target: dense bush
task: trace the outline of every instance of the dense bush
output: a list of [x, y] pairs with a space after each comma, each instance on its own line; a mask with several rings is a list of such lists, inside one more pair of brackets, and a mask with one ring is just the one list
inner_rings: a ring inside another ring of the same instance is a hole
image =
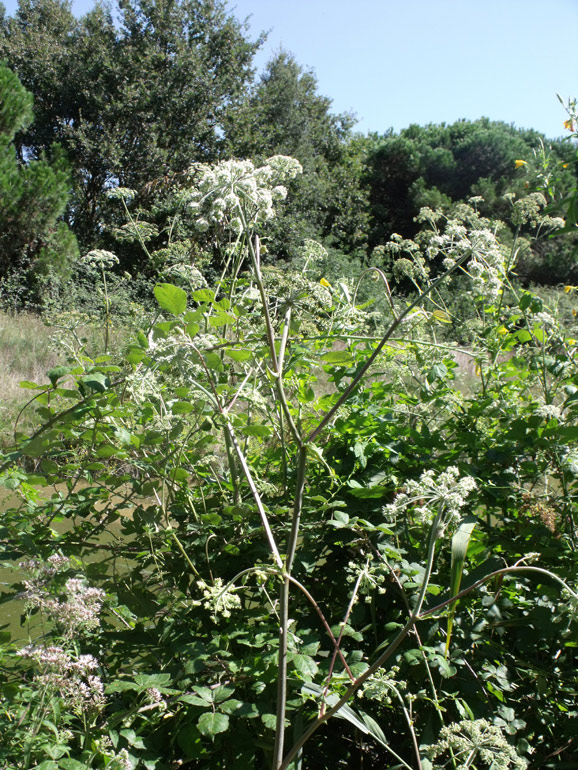
[[[413, 242], [396, 236], [388, 245], [391, 273], [413, 283], [415, 299], [392, 293], [385, 272], [374, 270], [385, 306], [381, 320], [355, 302], [355, 286], [317, 275], [325, 250], [310, 240], [288, 271], [261, 261], [260, 239], [301, 165], [279, 155], [258, 166], [246, 161], [199, 167], [185, 209], [213, 239], [225, 271], [210, 286], [199, 271], [190, 269], [179, 285], [162, 281], [154, 289], [158, 310], [119, 356], [76, 354], [70, 365], [52, 369], [46, 387], [27, 383], [43, 425], [5, 454], [1, 480], [21, 501], [4, 512], [1, 532], [3, 556], [22, 571], [3, 599], [21, 603], [26, 631], [2, 634], [2, 763], [22, 769], [271, 767], [562, 768], [576, 765], [576, 510], [578, 385], [575, 328], [566, 329], [543, 299], [510, 283], [518, 245], [501, 243], [497, 227], [466, 205], [449, 216], [422, 211], [423, 231]], [[471, 308], [468, 347], [460, 351], [440, 330], [459, 322], [441, 290], [457, 278]], [[517, 207], [549, 227], [556, 227], [533, 198]], [[475, 374], [464, 385], [456, 360], [471, 357]], [[107, 254], [95, 253], [104, 280]]]

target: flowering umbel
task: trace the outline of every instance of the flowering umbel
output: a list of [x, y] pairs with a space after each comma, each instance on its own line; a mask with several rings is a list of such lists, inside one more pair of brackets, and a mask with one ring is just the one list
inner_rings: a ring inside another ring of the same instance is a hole
[[480, 719], [472, 721], [464, 720], [441, 729], [439, 736], [440, 740], [428, 748], [428, 758], [436, 759], [446, 754], [451, 755], [456, 767], [486, 767], [495, 770], [507, 770], [511, 768], [518, 770], [523, 770], [528, 764], [526, 760], [520, 757], [512, 746], [508, 743], [499, 727], [490, 724], [487, 720]]
[[430, 523], [440, 514], [439, 526], [442, 532], [446, 527], [457, 525], [467, 498], [477, 487], [475, 480], [469, 476], [459, 477], [459, 471], [456, 467], [452, 466], [445, 471], [438, 474], [431, 470], [425, 471], [418, 481], [412, 480], [408, 481], [405, 486], [405, 491], [397, 495], [393, 503], [384, 507], [384, 512], [387, 516], [392, 518], [411, 509], [415, 521], [421, 523]]
[[189, 194], [189, 210], [198, 215], [197, 225], [201, 230], [213, 225], [227, 226], [240, 233], [245, 227], [263, 222], [273, 217], [275, 213], [274, 203], [287, 197], [287, 189], [283, 183], [302, 173], [301, 163], [288, 156], [277, 155], [269, 158], [263, 166], [257, 167], [249, 160], [225, 160], [213, 166], [198, 164], [191, 169], [191, 173], [196, 176], [196, 184]]

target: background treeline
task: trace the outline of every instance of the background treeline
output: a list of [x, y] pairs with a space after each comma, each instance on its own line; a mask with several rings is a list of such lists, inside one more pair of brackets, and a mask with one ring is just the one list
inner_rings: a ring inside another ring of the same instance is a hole
[[[509, 205], [503, 194], [548, 188], [552, 202], [576, 188], [576, 152], [570, 143], [546, 140], [540, 133], [485, 119], [421, 127], [364, 136], [356, 133], [353, 116], [333, 114], [330, 100], [318, 93], [316, 78], [285, 51], [276, 55], [258, 77], [253, 59], [264, 39], [251, 40], [246, 24], [236, 18], [225, 2], [206, 0], [120, 0], [114, 5], [98, 4], [80, 19], [74, 16], [69, 2], [58, 0], [21, 0], [15, 16], [7, 16], [0, 5], [0, 59], [7, 67], [0, 76], [0, 276], [4, 306], [31, 306], [62, 290], [75, 259], [93, 248], [112, 249], [120, 258], [119, 271], [154, 280], [178, 244], [179, 258], [213, 269], [210, 240], [190, 230], [185, 216], [176, 216], [183, 205], [179, 190], [190, 181], [191, 164], [241, 156], [260, 162], [272, 154], [290, 154], [302, 163], [305, 173], [293, 182], [289, 204], [268, 236], [268, 260], [293, 259], [305, 238], [319, 239], [330, 252], [325, 270], [341, 271], [349, 263], [351, 272], [380, 258], [374, 251], [394, 233], [411, 238], [421, 226], [414, 219], [423, 205], [448, 210], [457, 202], [481, 195], [480, 213], [491, 218], [505, 218]], [[533, 247], [519, 267], [521, 282], [561, 283], [576, 280], [572, 238], [560, 245], [553, 239]], [[117, 186], [133, 189], [132, 212], [142, 226], [138, 236], [126, 232], [126, 212], [106, 194]], [[543, 182], [553, 164], [559, 169], [555, 190]], [[537, 163], [517, 167], [515, 161], [534, 157]], [[145, 235], [149, 257], [141, 246]]]

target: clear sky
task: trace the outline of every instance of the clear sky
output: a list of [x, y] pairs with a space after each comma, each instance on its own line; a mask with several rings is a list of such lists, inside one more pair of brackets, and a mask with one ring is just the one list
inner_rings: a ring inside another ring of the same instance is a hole
[[[353, 112], [358, 118], [357, 130], [384, 132], [392, 126], [396, 131], [413, 123], [450, 123], [461, 118], [474, 119], [484, 116], [525, 128], [534, 128], [553, 138], [564, 134], [565, 113], [555, 96], [578, 97], [576, 42], [578, 38], [578, 0], [228, 0], [229, 9], [241, 20], [249, 17], [250, 33], [254, 39], [262, 31], [269, 31], [268, 39], [256, 62], [260, 71], [272, 55], [281, 49], [292, 52], [301, 66], [312, 69], [318, 80], [320, 94], [332, 98], [334, 112]], [[78, 15], [91, 8], [92, 0], [74, 0], [73, 7]], [[3, 0], [10, 14], [15, 10], [18, 0]]]

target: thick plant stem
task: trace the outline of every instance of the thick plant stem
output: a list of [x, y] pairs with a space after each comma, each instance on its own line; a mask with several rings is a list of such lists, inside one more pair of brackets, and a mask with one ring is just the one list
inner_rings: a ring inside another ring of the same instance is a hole
[[235, 504], [238, 505], [240, 501], [240, 494], [237, 469], [235, 463], [231, 438], [228, 428], [223, 431], [225, 442], [227, 458], [231, 476], [231, 481], [233, 488], [233, 492]]
[[297, 547], [305, 483], [307, 458], [307, 446], [301, 445], [298, 455], [297, 474], [293, 513], [290, 533], [287, 545], [287, 552], [285, 562], [285, 573], [280, 595], [280, 616], [277, 695], [276, 726], [273, 766], [273, 770], [277, 770], [283, 760], [285, 722], [287, 691], [287, 653], [290, 587], [290, 577]]
[[244, 475], [258, 509], [265, 532], [269, 546], [276, 564], [281, 569], [283, 569], [283, 562], [278, 550], [268, 519], [268, 517], [260, 497], [247, 462], [235, 436], [232, 425], [227, 421], [226, 426], [229, 436], [238, 458]]
[[419, 618], [429, 583], [433, 567], [436, 541], [439, 535], [439, 529], [443, 514], [441, 511], [434, 521], [430, 533], [426, 566], [423, 581], [416, 605], [407, 622], [390, 644], [371, 666], [351, 685], [337, 702], [322, 715], [312, 722], [308, 728], [294, 745], [276, 770], [286, 770], [302, 747], [317, 730], [320, 726], [326, 722], [340, 710], [350, 700], [369, 677], [379, 670], [405, 639], [415, 625]]

